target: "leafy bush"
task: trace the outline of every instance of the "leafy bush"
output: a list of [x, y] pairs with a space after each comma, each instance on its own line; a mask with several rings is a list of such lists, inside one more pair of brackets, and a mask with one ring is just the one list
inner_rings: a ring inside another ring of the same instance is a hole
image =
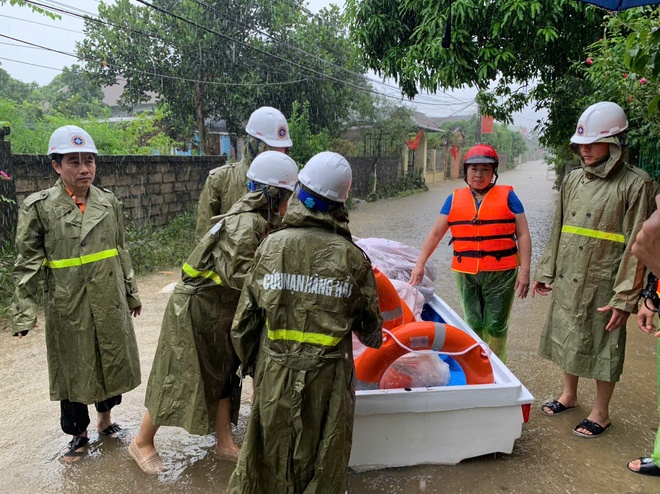
[[191, 210], [179, 215], [162, 227], [147, 226], [138, 228], [134, 225], [128, 225], [126, 231], [126, 237], [129, 244], [129, 251], [135, 273], [143, 274], [162, 269], [181, 266], [195, 247], [194, 234], [196, 218], [196, 209]]

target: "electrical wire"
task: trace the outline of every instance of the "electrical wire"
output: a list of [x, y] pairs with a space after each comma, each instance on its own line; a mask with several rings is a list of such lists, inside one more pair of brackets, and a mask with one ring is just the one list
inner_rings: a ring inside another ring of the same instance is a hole
[[[372, 88], [359, 86], [324, 73], [252, 46], [242, 41], [211, 29], [145, 1], [137, 0], [137, 2], [211, 33], [229, 40], [239, 43], [264, 55], [270, 56], [303, 70], [317, 75], [319, 77], [309, 77], [295, 81], [287, 81], [286, 84], [293, 84], [300, 81], [306, 81], [310, 78], [318, 80], [329, 80], [346, 86], [352, 89], [381, 96], [399, 101], [403, 100], [398, 88], [357, 73], [310, 54], [299, 48], [289, 45], [307, 56], [312, 57], [359, 77], [369, 84], [377, 84], [397, 92], [398, 96], [390, 95], [384, 92], [378, 92]], [[28, 0], [27, 3], [58, 13], [75, 17], [85, 20], [147, 36], [165, 41], [160, 35], [138, 31], [90, 16], [77, 14], [68, 10], [39, 2]], [[267, 85], [276, 83], [216, 83], [212, 81], [201, 81], [134, 69], [126, 69], [134, 72], [148, 74], [160, 77], [185, 81], [226, 86], [254, 86]], [[450, 103], [417, 98], [413, 104], [427, 108], [441, 107], [446, 108], [454, 105]], [[62, 7], [73, 8], [72, 6], [53, 0], [44, 0]], [[215, 8], [197, 0], [192, 0], [200, 5], [218, 11]], [[463, 102], [452, 95], [444, 94], [460, 103]], [[78, 57], [69, 53], [62, 52], [63, 55]], [[273, 41], [283, 42], [272, 36]], [[41, 49], [48, 49], [46, 46]]]
[[[187, 78], [183, 78], [179, 77], [136, 69], [122, 67], [106, 62], [107, 66], [125, 70], [131, 72], [139, 73], [163, 78], [188, 82], [200, 83], [218, 86], [231, 86], [229, 87], [240, 86], [250, 87], [257, 86], [282, 85], [297, 84], [306, 80], [300, 79], [293, 81], [276, 82], [254, 83], [227, 83], [211, 81], [205, 81]], [[0, 37], [26, 44], [27, 46], [54, 52], [88, 62], [91, 61], [85, 58], [81, 58], [74, 54], [36, 44], [0, 33]], [[95, 59], [90, 62], [98, 62]]]

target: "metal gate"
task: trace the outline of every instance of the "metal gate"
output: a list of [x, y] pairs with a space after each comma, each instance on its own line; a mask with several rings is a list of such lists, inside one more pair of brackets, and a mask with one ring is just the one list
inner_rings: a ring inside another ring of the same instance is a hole
[[640, 146], [638, 161], [638, 166], [647, 172], [656, 182], [660, 182], [660, 143], [656, 141], [643, 141]]

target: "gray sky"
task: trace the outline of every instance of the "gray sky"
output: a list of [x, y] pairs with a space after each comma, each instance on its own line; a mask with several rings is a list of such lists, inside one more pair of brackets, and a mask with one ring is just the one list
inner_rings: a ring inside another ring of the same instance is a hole
[[[64, 67], [77, 63], [76, 57], [28, 46], [17, 39], [66, 53], [73, 54], [75, 50], [75, 42], [82, 39], [83, 23], [82, 19], [63, 14], [61, 19], [53, 20], [43, 15], [32, 12], [29, 8], [4, 5], [0, 7], [0, 66], [15, 78], [25, 82], [36, 82], [40, 85], [48, 84]], [[474, 113], [476, 106], [473, 102], [476, 92], [470, 88], [451, 92], [419, 95], [412, 104], [417, 110], [430, 116], [442, 116]], [[81, 14], [96, 15], [98, 0], [39, 0], [44, 3]], [[390, 100], [411, 105], [407, 100], [402, 99], [396, 84], [391, 81], [383, 81], [374, 74], [368, 76], [374, 80], [374, 88], [378, 91], [391, 96]], [[526, 127], [530, 130], [534, 127], [536, 116], [531, 110], [515, 117], [515, 124]], [[344, 0], [308, 0], [308, 8], [315, 13], [331, 3], [338, 5], [343, 8]], [[2, 36], [8, 36], [16, 40], [9, 39]]]

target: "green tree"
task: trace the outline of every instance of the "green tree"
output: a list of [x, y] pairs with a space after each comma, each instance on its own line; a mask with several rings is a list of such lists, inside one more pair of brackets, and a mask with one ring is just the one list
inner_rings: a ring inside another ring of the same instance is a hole
[[600, 29], [604, 11], [574, 0], [503, 0], [495, 2], [468, 0], [453, 3], [451, 10], [451, 47], [445, 48], [442, 41], [448, 18], [448, 2], [425, 0], [347, 0], [347, 10], [353, 36], [362, 49], [367, 66], [382, 75], [393, 78], [401, 86], [403, 94], [413, 99], [421, 88], [434, 92], [440, 89], [456, 89], [466, 85], [480, 90], [477, 99], [483, 111], [502, 122], [510, 122], [512, 113], [521, 109], [534, 100], [539, 108], [550, 104], [556, 86], [571, 69], [573, 61], [583, 59], [584, 49], [602, 35]]
[[110, 108], [102, 102], [104, 95], [100, 86], [96, 83], [77, 64], [70, 67], [64, 67], [61, 73], [56, 76], [48, 85], [42, 88], [42, 93], [54, 111], [66, 117], [110, 117]]
[[[365, 71], [357, 46], [349, 38], [345, 19], [337, 6], [332, 5], [311, 18], [305, 10], [299, 10], [294, 24], [279, 34], [276, 40], [266, 38], [262, 46], [272, 57], [264, 57], [257, 68], [262, 80], [275, 82], [300, 81], [294, 85], [267, 84], [257, 101], [259, 105], [269, 105], [293, 112], [294, 101], [306, 101], [308, 106], [307, 118], [312, 132], [320, 132], [326, 130], [332, 135], [337, 135], [346, 121], [363, 105], [373, 106], [373, 90], [364, 75]], [[282, 64], [280, 58], [300, 62], [299, 64]]]
[[[237, 131], [247, 112], [240, 107], [248, 100], [249, 85], [254, 83], [254, 54], [246, 46], [252, 31], [268, 25], [272, 18], [272, 9], [267, 7], [266, 2], [254, 2], [250, 0], [210, 1], [208, 9], [202, 2], [163, 0], [153, 0], [153, 8], [143, 5], [137, 5], [127, 0], [120, 0], [111, 5], [101, 2], [98, 8], [98, 17], [102, 22], [86, 21], [85, 29], [86, 39], [77, 46], [78, 55], [88, 61], [86, 67], [91, 75], [105, 85], [116, 84], [118, 76], [127, 80], [121, 103], [128, 107], [147, 100], [155, 92], [173, 111], [172, 123], [181, 134], [190, 134], [193, 128], [197, 130], [202, 146], [205, 141], [205, 119], [220, 117], [226, 119], [229, 130]], [[241, 16], [230, 15], [241, 11]]]
[[29, 2], [25, 0], [0, 0], [0, 5], [4, 4], [9, 3], [9, 5], [22, 7], [27, 7], [34, 11], [45, 15], [51, 18], [56, 19], [60, 18], [60, 16], [34, 5]]
[[5, 70], [0, 68], [0, 98], [5, 98], [13, 101], [20, 102], [28, 99], [35, 89], [38, 88], [38, 84], [34, 83], [25, 83], [14, 78]]
[[294, 101], [291, 116], [288, 120], [290, 133], [293, 144], [290, 155], [301, 168], [312, 156], [320, 152], [328, 150], [330, 141], [327, 133], [323, 131], [313, 134], [309, 120], [309, 102], [307, 101], [301, 106], [298, 101]]
[[87, 61], [86, 70], [102, 84], [114, 84], [120, 76], [127, 80], [122, 102], [129, 107], [146, 99], [155, 92], [171, 110], [170, 123], [177, 136], [189, 135], [194, 127], [204, 144], [205, 124], [206, 119], [224, 119], [231, 133], [240, 133], [250, 113], [260, 105], [275, 106], [289, 116], [295, 100], [310, 102], [309, 121], [313, 133], [334, 127], [346, 117], [356, 96], [356, 82], [347, 88], [344, 80], [349, 78], [343, 66], [357, 70], [355, 50], [346, 39], [337, 8], [327, 10], [318, 23], [304, 14], [303, 0], [236, 0], [194, 1], [155, 0], [138, 5], [128, 0], [119, 0], [112, 5], [101, 2], [98, 9], [100, 22], [86, 20], [86, 39], [78, 45], [78, 56]]
[[397, 105], [382, 97], [378, 97], [373, 105], [362, 108], [362, 112], [352, 124], [360, 129], [361, 140], [357, 149], [357, 154], [377, 157], [392, 154], [396, 154], [409, 138], [415, 135], [418, 130], [411, 117], [413, 111], [403, 106]]
[[655, 60], [656, 54], [653, 50], [654, 44], [660, 42], [660, 9], [642, 9], [642, 11], [625, 11], [618, 15], [608, 16], [604, 36], [589, 46], [587, 63], [576, 64], [576, 68], [589, 83], [593, 90], [581, 100], [583, 108], [598, 101], [607, 100], [617, 102], [625, 111], [629, 121], [628, 144], [633, 148], [637, 148], [643, 140], [659, 141], [660, 137], [660, 112], [656, 112], [660, 98], [660, 82], [658, 78], [660, 66], [656, 67]]

